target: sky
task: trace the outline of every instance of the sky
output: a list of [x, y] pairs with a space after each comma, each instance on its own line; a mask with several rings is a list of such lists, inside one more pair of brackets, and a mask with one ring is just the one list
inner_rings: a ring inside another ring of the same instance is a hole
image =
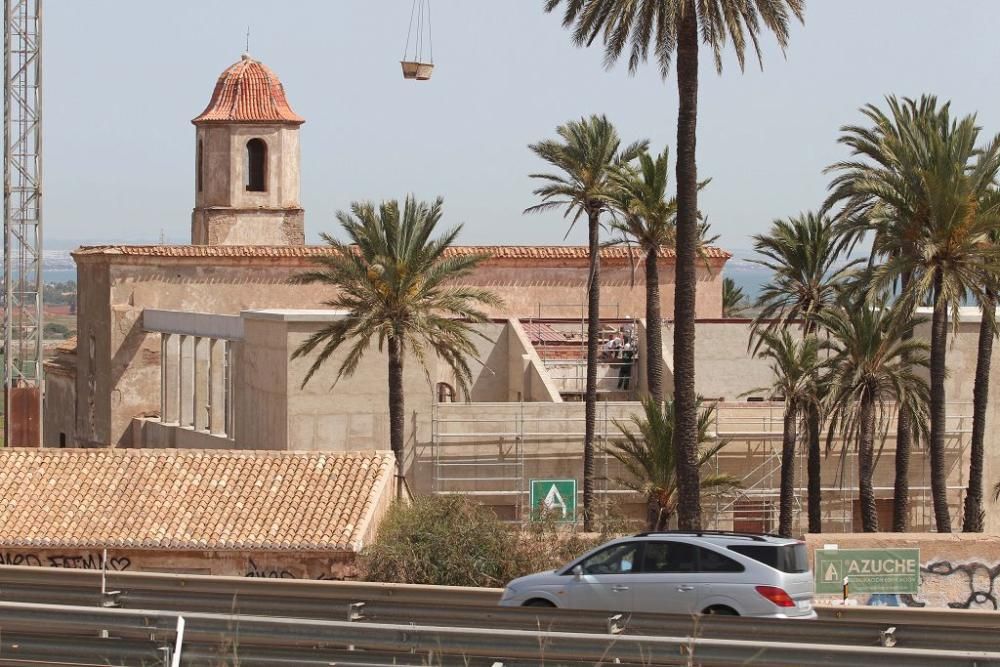
[[[46, 0], [44, 21], [44, 219], [47, 247], [104, 242], [188, 242], [194, 194], [195, 129], [189, 122], [207, 105], [218, 75], [241, 56], [249, 26], [251, 54], [279, 74], [294, 110], [308, 120], [301, 130], [302, 193], [308, 241], [337, 230], [334, 214], [356, 200], [443, 196], [445, 224], [465, 224], [459, 242], [469, 244], [585, 244], [584, 225], [570, 231], [560, 212], [524, 216], [537, 184], [527, 174], [546, 169], [527, 146], [554, 135], [556, 125], [594, 113], [607, 113], [626, 142], [645, 137], [656, 151], [675, 144], [677, 94], [674, 76], [663, 81], [652, 64], [630, 77], [623, 62], [606, 71], [601, 48], [575, 48], [558, 15], [542, 12], [542, 0], [431, 0], [435, 71], [431, 82], [403, 81], [399, 65], [406, 39], [412, 0], [174, 0], [166, 2], [107, 0]], [[713, 178], [699, 202], [722, 246], [744, 255], [753, 234], [764, 232], [772, 220], [820, 206], [829, 180], [822, 168], [848, 155], [836, 142], [840, 126], [861, 121], [859, 106], [882, 102], [885, 95], [937, 94], [961, 114], [977, 112], [987, 136], [1000, 132], [1000, 87], [998, 83], [1000, 0], [807, 0], [805, 25], [794, 25], [786, 54], [765, 34], [763, 71], [751, 60], [742, 74], [730, 51], [719, 77], [702, 49], [698, 137], [699, 176]]]

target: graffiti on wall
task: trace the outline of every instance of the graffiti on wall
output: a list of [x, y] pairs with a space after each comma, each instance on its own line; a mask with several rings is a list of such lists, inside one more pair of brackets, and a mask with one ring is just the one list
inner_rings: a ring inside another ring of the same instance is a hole
[[298, 577], [288, 570], [277, 567], [259, 565], [252, 559], [248, 559], [248, 566], [244, 577], [253, 578], [297, 579]]
[[921, 567], [921, 586], [919, 595], [895, 595], [873, 594], [863, 603], [870, 606], [945, 607], [960, 609], [975, 609], [1000, 610], [1000, 563], [988, 564], [977, 561], [954, 563], [944, 560], [930, 561]]
[[932, 561], [921, 568], [921, 594], [918, 599], [912, 596], [905, 596], [902, 601], [907, 606], [923, 607], [928, 605], [941, 606], [939, 601], [943, 601], [949, 608], [980, 609], [1000, 610], [1000, 562], [991, 565], [976, 561], [953, 564], [949, 561]]
[[[18, 553], [0, 552], [0, 565], [42, 566], [59, 568], [97, 570], [102, 569], [103, 555], [98, 553], [68, 554], [56, 554]], [[113, 571], [125, 571], [131, 567], [131, 559], [125, 556], [107, 558], [107, 569]]]
[[317, 576], [310, 576], [303, 570], [301, 574], [290, 570], [283, 567], [269, 564], [259, 564], [251, 558], [248, 562], [244, 576], [248, 578], [293, 579], [334, 580], [337, 578], [322, 572]]
[[42, 562], [40, 558], [34, 554], [8, 553], [0, 552], [0, 565], [27, 566], [41, 566]]

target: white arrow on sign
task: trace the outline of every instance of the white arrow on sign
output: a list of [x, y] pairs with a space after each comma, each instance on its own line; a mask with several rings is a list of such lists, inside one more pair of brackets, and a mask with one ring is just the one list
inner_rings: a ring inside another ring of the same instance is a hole
[[565, 501], [559, 492], [556, 485], [554, 483], [547, 493], [543, 502], [546, 508], [550, 510], [555, 509], [560, 509], [564, 518], [567, 516], [568, 509]]

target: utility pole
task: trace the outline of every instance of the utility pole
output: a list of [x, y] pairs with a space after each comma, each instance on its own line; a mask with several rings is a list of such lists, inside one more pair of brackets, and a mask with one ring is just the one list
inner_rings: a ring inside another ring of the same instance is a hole
[[42, 440], [42, 415], [43, 295], [42, 262], [42, 69], [41, 55], [42, 0], [4, 0], [4, 255], [3, 311], [4, 315], [4, 435], [7, 446], [40, 447]]

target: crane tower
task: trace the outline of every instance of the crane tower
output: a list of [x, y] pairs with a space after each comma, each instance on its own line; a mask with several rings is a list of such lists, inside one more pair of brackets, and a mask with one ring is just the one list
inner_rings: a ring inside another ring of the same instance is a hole
[[4, 0], [4, 269], [3, 311], [4, 315], [4, 430], [6, 444], [10, 446], [41, 446], [43, 323], [42, 241], [42, 91], [41, 42], [42, 0]]

